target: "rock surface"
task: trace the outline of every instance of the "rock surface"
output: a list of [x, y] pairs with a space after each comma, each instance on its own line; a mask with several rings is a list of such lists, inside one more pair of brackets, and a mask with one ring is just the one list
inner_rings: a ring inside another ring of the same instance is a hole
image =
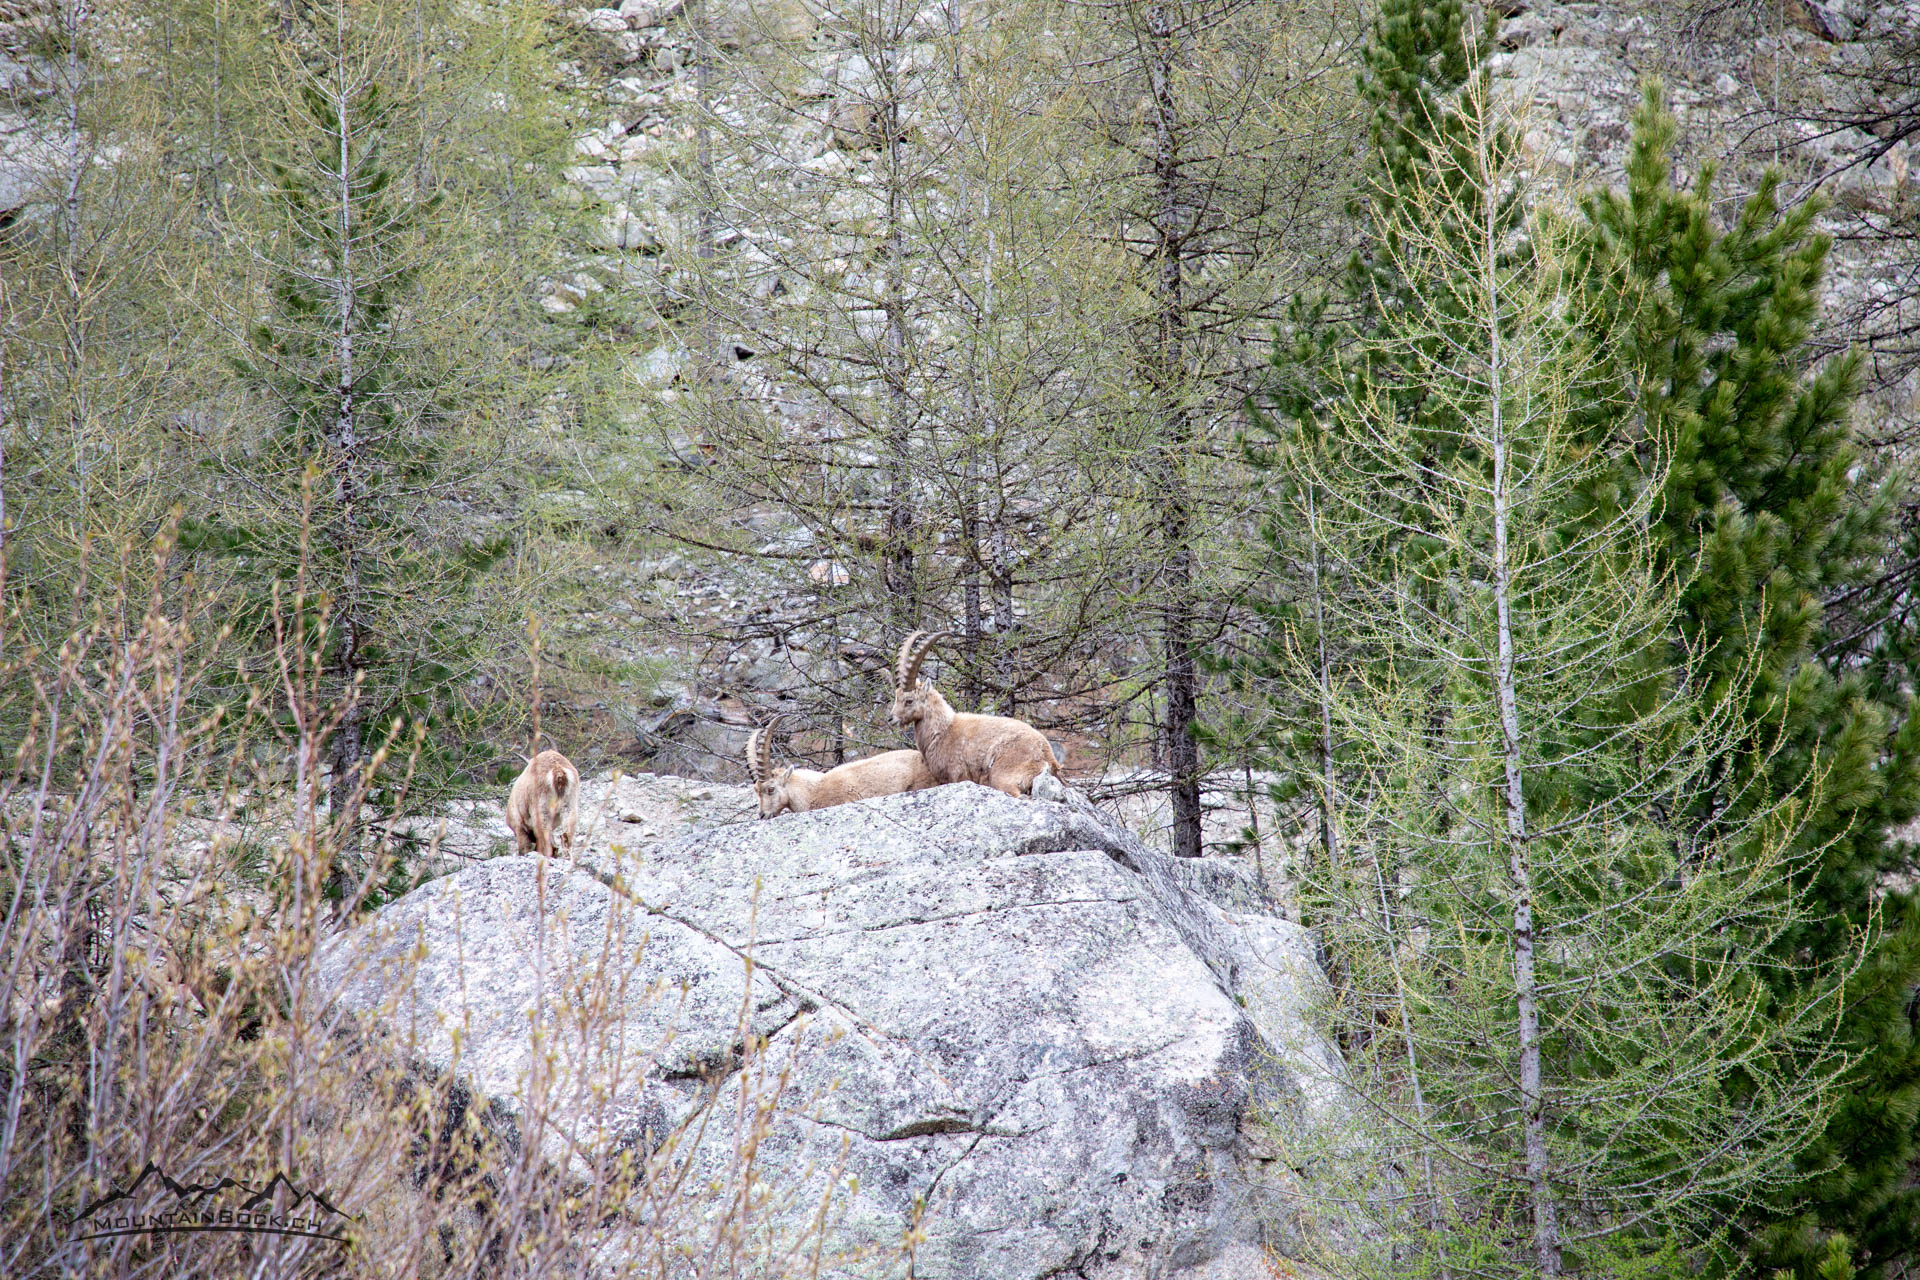
[[[726, 1115], [741, 1085], [742, 1025], [768, 1042], [760, 1057], [797, 1063], [788, 1096], [760, 1152], [767, 1182], [796, 1191], [789, 1214], [808, 1212], [836, 1181], [835, 1250], [896, 1245], [922, 1199], [930, 1206], [912, 1273], [920, 1277], [1265, 1277], [1267, 1248], [1284, 1251], [1299, 1225], [1282, 1164], [1263, 1158], [1271, 1125], [1311, 1124], [1330, 1107], [1336, 1058], [1307, 1019], [1321, 983], [1308, 936], [1294, 924], [1217, 905], [1246, 898], [1227, 872], [1198, 872], [1155, 853], [1074, 795], [1065, 804], [1020, 800], [969, 784], [712, 829], [640, 849], [622, 842], [618, 787], [602, 784], [603, 818], [576, 864], [499, 857], [423, 886], [332, 945], [325, 961], [348, 1006], [406, 1031], [422, 1066], [455, 1072], [489, 1100], [495, 1125], [516, 1136], [527, 1122], [531, 1015], [544, 1018], [557, 1063], [542, 1148], [576, 1167], [619, 1148], [645, 1147], [709, 1099]], [[726, 1141], [710, 1139], [692, 1158], [719, 1169], [729, 1157]], [[576, 1031], [591, 1023], [613, 1036], [611, 1053]], [[397, 979], [417, 942], [426, 948], [409, 978]], [[551, 1098], [604, 1098], [569, 1111]]]

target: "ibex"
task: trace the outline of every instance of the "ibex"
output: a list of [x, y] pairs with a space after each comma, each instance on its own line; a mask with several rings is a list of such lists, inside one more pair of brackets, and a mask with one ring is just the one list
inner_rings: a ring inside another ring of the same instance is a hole
[[949, 634], [914, 631], [900, 647], [895, 673], [892, 718], [897, 725], [909, 727], [933, 777], [940, 784], [970, 781], [986, 784], [1011, 795], [1030, 795], [1036, 779], [1053, 773], [1055, 760], [1049, 741], [1029, 723], [1008, 717], [956, 712], [939, 691], [917, 674], [930, 649]]
[[774, 769], [771, 762], [771, 738], [782, 717], [778, 716], [749, 737], [746, 759], [763, 820], [788, 811], [799, 813], [867, 798], [923, 789], [936, 784], [919, 751], [908, 749], [890, 751], [843, 764], [825, 772], [789, 766]]
[[524, 855], [532, 847], [544, 856], [556, 856], [554, 838], [557, 824], [566, 850], [571, 853], [577, 826], [580, 779], [576, 767], [559, 751], [548, 749], [534, 755], [512, 785], [506, 807], [505, 818], [515, 837], [517, 852]]

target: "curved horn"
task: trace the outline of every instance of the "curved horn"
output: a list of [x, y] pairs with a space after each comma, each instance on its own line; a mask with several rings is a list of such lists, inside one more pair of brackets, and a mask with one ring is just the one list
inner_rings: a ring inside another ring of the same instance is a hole
[[896, 664], [892, 674], [896, 687], [902, 687], [909, 677], [908, 666], [914, 647], [927, 633], [919, 629], [908, 635], [903, 641], [898, 652]]
[[762, 781], [763, 773], [760, 761], [761, 755], [761, 744], [767, 730], [763, 728], [753, 730], [750, 734], [745, 753], [745, 757], [750, 779], [756, 786]]
[[783, 716], [776, 715], [765, 726], [751, 733], [747, 749], [747, 762], [751, 779], [757, 785], [771, 775], [771, 739]]
[[912, 688], [922, 664], [928, 654], [937, 643], [950, 637], [952, 633], [916, 631], [902, 648], [898, 674], [898, 688]]

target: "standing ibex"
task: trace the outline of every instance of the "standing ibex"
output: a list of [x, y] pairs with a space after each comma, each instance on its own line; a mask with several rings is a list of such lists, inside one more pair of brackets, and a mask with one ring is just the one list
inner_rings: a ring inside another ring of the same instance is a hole
[[932, 775], [941, 784], [970, 781], [986, 784], [1011, 795], [1031, 795], [1036, 778], [1053, 773], [1055, 760], [1050, 743], [1037, 729], [1023, 721], [1007, 717], [955, 712], [941, 693], [917, 674], [931, 647], [949, 634], [915, 631], [903, 642], [897, 658], [892, 716], [894, 723], [910, 729]]
[[549, 749], [536, 753], [512, 785], [504, 814], [516, 841], [517, 852], [524, 855], [532, 847], [545, 856], [556, 856], [554, 836], [558, 825], [564, 847], [571, 853], [578, 817], [579, 771], [558, 751]]
[[805, 812], [861, 799], [924, 789], [936, 784], [919, 752], [911, 749], [893, 750], [840, 765], [827, 772], [784, 766], [775, 771], [771, 762], [771, 738], [782, 717], [778, 716], [750, 736], [747, 747], [747, 762], [762, 818], [772, 818], [786, 811]]

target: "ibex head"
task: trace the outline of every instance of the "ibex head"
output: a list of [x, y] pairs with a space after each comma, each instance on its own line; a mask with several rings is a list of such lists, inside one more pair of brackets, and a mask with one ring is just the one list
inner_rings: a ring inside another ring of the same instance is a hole
[[950, 633], [915, 631], [906, 638], [899, 651], [894, 672], [894, 695], [891, 712], [893, 723], [904, 727], [913, 725], [925, 715], [931, 700], [941, 696], [919, 677], [919, 671], [927, 655], [939, 641], [949, 638]]
[[783, 717], [777, 714], [767, 725], [751, 733], [747, 747], [747, 764], [759, 809], [759, 818], [766, 819], [776, 816], [788, 806], [787, 785], [793, 774], [793, 766], [783, 766], [776, 770], [771, 764], [771, 738]]

